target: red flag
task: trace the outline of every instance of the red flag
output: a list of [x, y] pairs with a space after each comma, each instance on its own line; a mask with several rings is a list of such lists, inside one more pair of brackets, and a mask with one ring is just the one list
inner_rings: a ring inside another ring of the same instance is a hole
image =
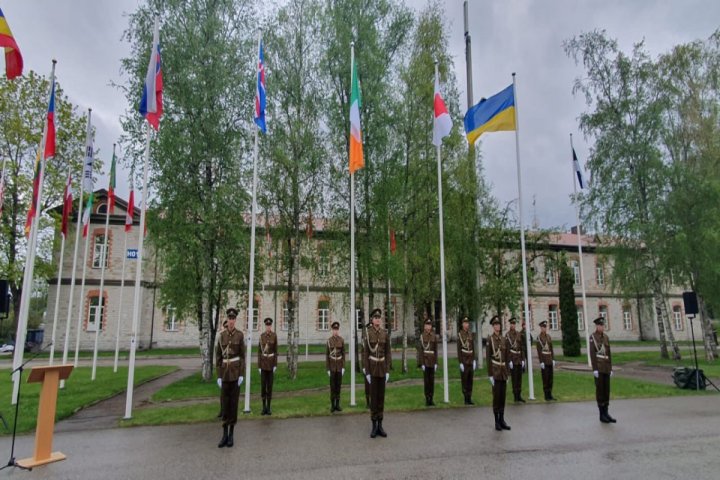
[[131, 189], [130, 191], [128, 205], [125, 222], [125, 232], [129, 232], [132, 230], [134, 210], [134, 191]]
[[390, 252], [395, 255], [396, 249], [396, 244], [395, 231], [391, 229], [390, 232]]
[[37, 203], [40, 184], [40, 171], [41, 167], [40, 150], [38, 150], [35, 163], [33, 183], [33, 190], [30, 207], [27, 216], [25, 226], [25, 233], [26, 237], [29, 237], [32, 223], [37, 211]]
[[63, 205], [63, 210], [61, 228], [61, 232], [63, 237], [67, 237], [68, 229], [69, 218], [71, 214], [72, 210], [72, 188], [71, 183], [72, 179], [70, 174], [68, 177], [63, 196], [64, 200]]

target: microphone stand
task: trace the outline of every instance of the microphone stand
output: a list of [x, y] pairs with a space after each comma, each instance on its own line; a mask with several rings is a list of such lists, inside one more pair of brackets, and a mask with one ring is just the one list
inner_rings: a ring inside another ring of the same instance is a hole
[[40, 355], [45, 350], [54, 344], [50, 342], [29, 358], [22, 364], [10, 373], [11, 377], [15, 372], [19, 372], [18, 395], [15, 407], [15, 414], [13, 426], [11, 449], [10, 458], [6, 466], [0, 467], [0, 471], [9, 467], [14, 467], [30, 471], [33, 469], [31, 468], [25, 467], [17, 463], [14, 453], [19, 407], [21, 398], [20, 393], [20, 388], [22, 384], [22, 374], [25, 366]]

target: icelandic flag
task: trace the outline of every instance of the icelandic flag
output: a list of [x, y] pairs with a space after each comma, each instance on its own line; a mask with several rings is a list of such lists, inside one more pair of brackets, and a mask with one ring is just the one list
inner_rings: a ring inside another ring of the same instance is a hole
[[578, 159], [575, 151], [573, 146], [572, 150], [573, 158], [573, 162], [576, 173], [577, 179], [578, 179], [578, 183], [581, 189], [584, 189], [584, 182], [582, 173]]
[[260, 39], [259, 48], [256, 91], [254, 120], [260, 130], [264, 133], [266, 133], [266, 121], [265, 117], [266, 101], [265, 74], [263, 44]]
[[156, 16], [153, 38], [152, 49], [141, 100], [139, 108], [140, 113], [144, 116], [153, 128], [157, 131], [159, 130], [159, 122], [163, 112], [162, 97], [163, 83], [162, 78], [161, 59], [159, 39], [159, 21]]

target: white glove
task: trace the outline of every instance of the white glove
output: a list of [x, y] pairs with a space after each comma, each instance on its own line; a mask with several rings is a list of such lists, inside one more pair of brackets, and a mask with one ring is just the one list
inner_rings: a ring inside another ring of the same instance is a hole
[[366, 374], [366, 370], [363, 368], [362, 367], [362, 371], [364, 375]]
[[391, 374], [387, 373], [385, 375], [385, 381], [388, 382], [389, 380], [390, 375]]
[[555, 368], [556, 364], [555, 360], [553, 360], [552, 363], [553, 368]]
[[217, 379], [217, 384], [220, 389], [222, 386], [222, 379], [220, 378]]
[[331, 374], [330, 370], [327, 371], [328, 377], [332, 376], [331, 375]]
[[473, 370], [476, 370], [477, 368], [477, 363], [474, 359], [473, 364]]
[[526, 366], [526, 362], [523, 360], [521, 364], [521, 367], [524, 369]]
[[611, 377], [612, 377], [614, 373], [611, 369], [610, 376]]
[[540, 364], [541, 369], [543, 369], [543, 371], [545, 367], [545, 363], [543, 362], [542, 362]]
[[261, 374], [262, 370], [259, 368], [258, 370], [259, 374]]
[[595, 371], [594, 369], [593, 374], [595, 378], [599, 378], [599, 373], [596, 369]]
[[423, 365], [421, 365], [422, 372], [423, 370], [424, 372], [426, 367]]
[[238, 386], [241, 386], [244, 380], [244, 376], [243, 378], [242, 376], [238, 378]]
[[459, 365], [460, 371], [464, 373], [465, 369], [464, 368], [464, 364], [460, 363]]
[[368, 373], [366, 376], [366, 381], [367, 379], [368, 384], [371, 384], [371, 377]]
[[514, 365], [512, 361], [509, 362], [509, 367], [511, 370], [514, 369]]
[[343, 367], [341, 370], [341, 376], [344, 376], [345, 369]]
[[437, 371], [438, 365], [436, 364], [435, 363], [434, 370]]
[[490, 382], [493, 387], [494, 387], [495, 383], [494, 377], [488, 377]]
[[277, 367], [275, 365], [273, 368], [273, 374], [275, 372]]

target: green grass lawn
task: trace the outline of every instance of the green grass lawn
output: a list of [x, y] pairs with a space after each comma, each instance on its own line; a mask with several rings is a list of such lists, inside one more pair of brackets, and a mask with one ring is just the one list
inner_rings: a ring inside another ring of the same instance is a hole
[[[58, 394], [56, 420], [60, 420], [68, 417], [78, 410], [124, 391], [127, 385], [127, 367], [120, 367], [117, 373], [113, 373], [112, 367], [97, 367], [96, 382], [91, 382], [91, 367], [80, 367], [75, 369], [67, 381], [64, 389], [60, 390]], [[32, 431], [35, 427], [39, 399], [40, 383], [26, 384], [28, 373], [24, 372], [17, 429], [18, 433]], [[0, 379], [0, 410], [7, 422], [9, 429], [5, 430], [0, 426], [0, 435], [8, 435], [12, 433], [12, 428], [15, 412], [15, 406], [11, 405], [12, 387], [12, 382], [9, 374], [1, 374]], [[143, 366], [135, 368], [135, 381], [137, 385], [176, 370], [173, 366]]]
[[[218, 410], [217, 402], [193, 405], [171, 406], [160, 405], [146, 408], [135, 409], [133, 419], [121, 421], [122, 426], [173, 424], [207, 422], [215, 421]], [[329, 415], [329, 390], [322, 392], [313, 392], [301, 395], [278, 397], [273, 400], [273, 418], [284, 418]], [[624, 378], [613, 377], [611, 388], [611, 399], [693, 395], [710, 393], [682, 390], [674, 387]], [[553, 395], [561, 401], [586, 401], [595, 399], [594, 383], [590, 374], [560, 371], [555, 374]], [[423, 386], [396, 384], [391, 382], [388, 386], [385, 404], [386, 411], [408, 411], [425, 409]], [[459, 379], [452, 379], [449, 383], [450, 404], [441, 403], [443, 395], [441, 377], [436, 377], [435, 401], [439, 408], [464, 408]], [[487, 406], [491, 405], [490, 384], [484, 376], [476, 378], [473, 396], [476, 405]], [[344, 410], [343, 414], [365, 413], [363, 385], [359, 383], [356, 390], [357, 407], [349, 407], [349, 393], [347, 389], [343, 391], [341, 405]], [[259, 399], [251, 402], [252, 413], [247, 415], [239, 414], [239, 420], [265, 418], [260, 416], [261, 407]], [[534, 374], [536, 399], [542, 398], [542, 385], [539, 373]], [[213, 396], [219, 396], [216, 385]], [[527, 390], [527, 383], [523, 389]], [[507, 397], [512, 398], [510, 392]]]

